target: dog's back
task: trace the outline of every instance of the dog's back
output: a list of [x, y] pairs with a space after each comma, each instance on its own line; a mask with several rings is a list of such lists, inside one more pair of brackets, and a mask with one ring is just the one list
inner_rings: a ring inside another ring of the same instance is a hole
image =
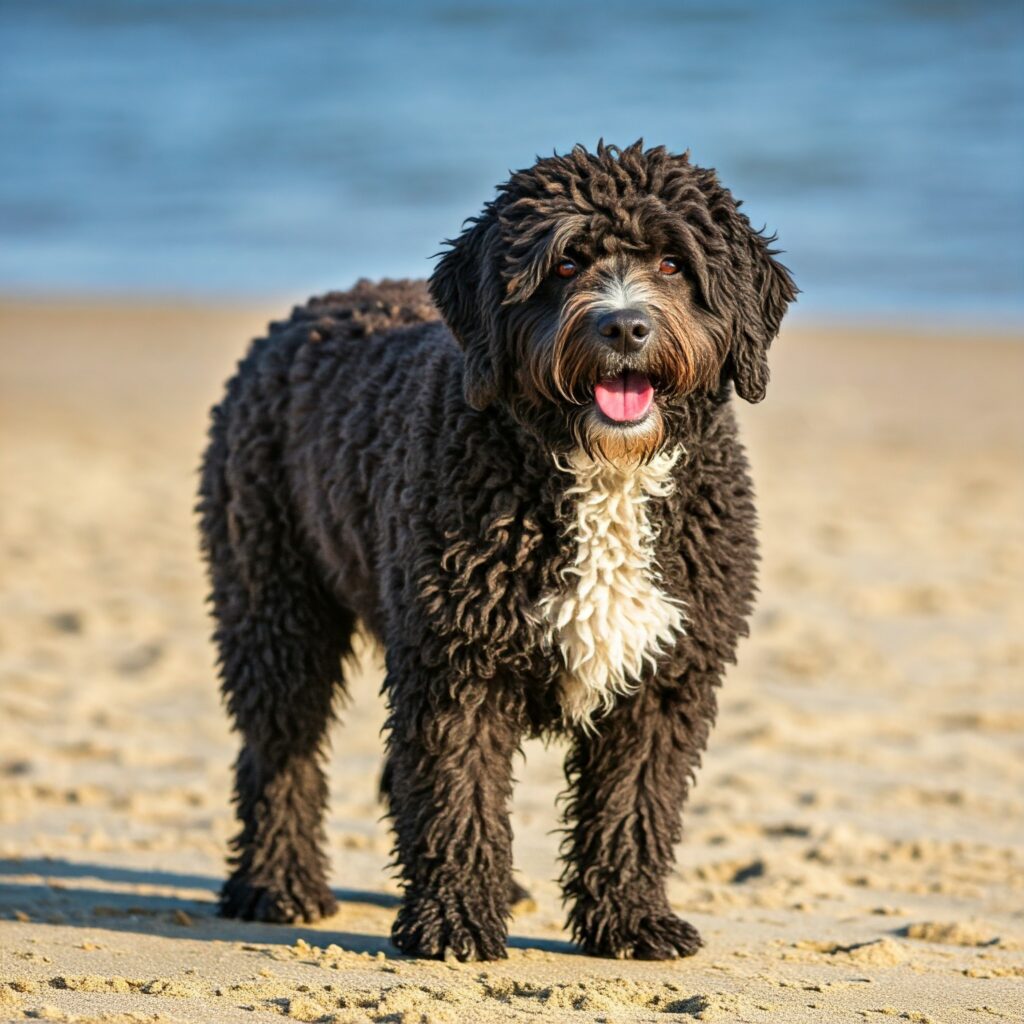
[[[522, 566], [523, 552], [538, 550], [542, 510], [551, 505], [554, 483], [550, 465], [540, 454], [524, 451], [509, 418], [472, 410], [463, 398], [463, 354], [430, 300], [425, 281], [361, 281], [351, 290], [311, 299], [253, 343], [214, 411], [200, 488], [201, 533], [212, 579], [215, 606], [240, 603], [225, 597], [258, 587], [261, 591], [288, 566], [346, 628], [353, 616], [382, 641], [403, 610], [394, 595], [406, 587], [395, 582], [415, 569], [406, 559], [411, 548], [424, 564], [422, 575], [434, 581], [427, 590], [484, 606], [495, 585], [486, 566], [509, 566], [508, 590], [524, 590], [523, 600], [512, 602], [517, 623], [525, 627], [529, 603], [524, 595], [555, 570], [550, 560], [535, 560], [529, 575]], [[487, 645], [469, 645], [475, 656], [493, 664], [507, 654], [493, 608], [473, 633], [489, 631]], [[435, 632], [448, 644], [467, 637], [442, 615]], [[535, 516], [509, 518], [506, 506], [511, 493]], [[475, 542], [451, 544], [450, 533], [469, 529]], [[518, 635], [514, 648], [532, 647]]]
[[407, 327], [439, 320], [440, 316], [430, 297], [426, 282], [421, 280], [382, 280], [376, 283], [363, 278], [347, 291], [334, 291], [312, 298], [304, 305], [295, 307], [288, 320], [270, 324], [270, 336], [274, 338], [296, 334], [310, 342], [333, 338], [366, 338], [399, 327]]
[[[271, 322], [266, 336], [255, 340], [227, 385], [223, 400], [213, 409], [209, 443], [203, 461], [199, 507], [204, 550], [213, 577], [214, 595], [263, 578], [270, 567], [294, 557], [296, 573], [308, 573], [320, 554], [335, 565], [333, 584], [343, 575], [347, 609], [356, 612], [373, 628], [375, 596], [367, 591], [373, 578], [372, 551], [378, 544], [375, 510], [385, 506], [384, 496], [374, 491], [395, 476], [374, 471], [383, 463], [402, 458], [416, 428], [413, 412], [418, 403], [415, 393], [396, 400], [396, 387], [414, 392], [439, 387], [459, 396], [461, 354], [439, 317], [423, 280], [360, 281], [351, 290], [329, 292], [293, 309], [289, 319]], [[232, 566], [240, 580], [217, 582], [224, 566]], [[325, 535], [319, 525], [331, 521], [331, 535]], [[331, 507], [314, 507], [312, 495]]]

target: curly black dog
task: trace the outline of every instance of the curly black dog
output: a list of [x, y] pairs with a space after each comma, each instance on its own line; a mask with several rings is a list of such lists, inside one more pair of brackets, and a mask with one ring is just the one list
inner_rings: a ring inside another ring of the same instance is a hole
[[215, 410], [202, 475], [200, 507], [224, 693], [244, 743], [237, 764], [237, 806], [242, 825], [220, 908], [225, 915], [267, 921], [315, 920], [337, 908], [327, 881], [322, 825], [328, 791], [319, 757], [358, 621], [386, 650], [387, 754], [382, 787], [394, 825], [404, 896], [391, 937], [409, 955], [487, 960], [504, 956], [512, 883], [511, 767], [523, 736], [563, 732], [570, 738], [564, 888], [573, 936], [592, 955], [659, 959], [695, 953], [701, 942], [694, 928], [674, 915], [664, 893], [683, 805], [715, 715], [717, 686], [746, 627], [755, 589], [755, 507], [729, 397], [760, 401], [768, 382], [767, 352], [796, 289], [767, 237], [754, 229], [712, 171], [640, 143], [546, 158], [515, 174], [442, 256], [430, 281], [368, 283], [312, 300], [254, 344]]

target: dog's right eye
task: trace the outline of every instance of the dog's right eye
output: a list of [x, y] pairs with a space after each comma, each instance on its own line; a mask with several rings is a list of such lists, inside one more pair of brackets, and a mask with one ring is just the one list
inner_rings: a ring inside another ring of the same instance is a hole
[[576, 262], [570, 259], [563, 259], [556, 264], [555, 269], [555, 273], [560, 277], [566, 279], [574, 277], [578, 271], [578, 266]]

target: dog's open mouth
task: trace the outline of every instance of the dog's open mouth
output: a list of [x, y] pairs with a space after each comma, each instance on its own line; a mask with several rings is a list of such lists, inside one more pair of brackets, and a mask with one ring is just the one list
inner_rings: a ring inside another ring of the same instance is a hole
[[654, 387], [648, 376], [627, 370], [617, 376], [603, 380], [596, 385], [594, 391], [595, 402], [602, 415], [616, 423], [631, 423], [639, 421], [647, 415], [654, 398]]

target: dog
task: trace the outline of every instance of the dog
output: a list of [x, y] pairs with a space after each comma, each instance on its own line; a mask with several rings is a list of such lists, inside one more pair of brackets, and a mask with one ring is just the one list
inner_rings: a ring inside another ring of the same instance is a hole
[[320, 758], [357, 624], [379, 641], [385, 651], [386, 755], [381, 787], [393, 828], [403, 896], [391, 935], [397, 949], [419, 957], [488, 960], [504, 957], [513, 893], [510, 809], [512, 760], [526, 735], [568, 736], [563, 888], [572, 938], [590, 955], [658, 960], [693, 954], [702, 943], [696, 929], [672, 913], [665, 890], [685, 800], [716, 713], [716, 689], [746, 627], [756, 588], [755, 504], [730, 395], [757, 403], [768, 385], [768, 350], [796, 288], [766, 233], [755, 230], [713, 171], [640, 141], [626, 148], [579, 146], [514, 173], [442, 254], [429, 282], [383, 281], [312, 299], [252, 345], [213, 413], [198, 503], [224, 697], [242, 739], [234, 793], [241, 824], [219, 908], [225, 916], [272, 922], [314, 921], [337, 910], [327, 879], [323, 825], [328, 790]]

